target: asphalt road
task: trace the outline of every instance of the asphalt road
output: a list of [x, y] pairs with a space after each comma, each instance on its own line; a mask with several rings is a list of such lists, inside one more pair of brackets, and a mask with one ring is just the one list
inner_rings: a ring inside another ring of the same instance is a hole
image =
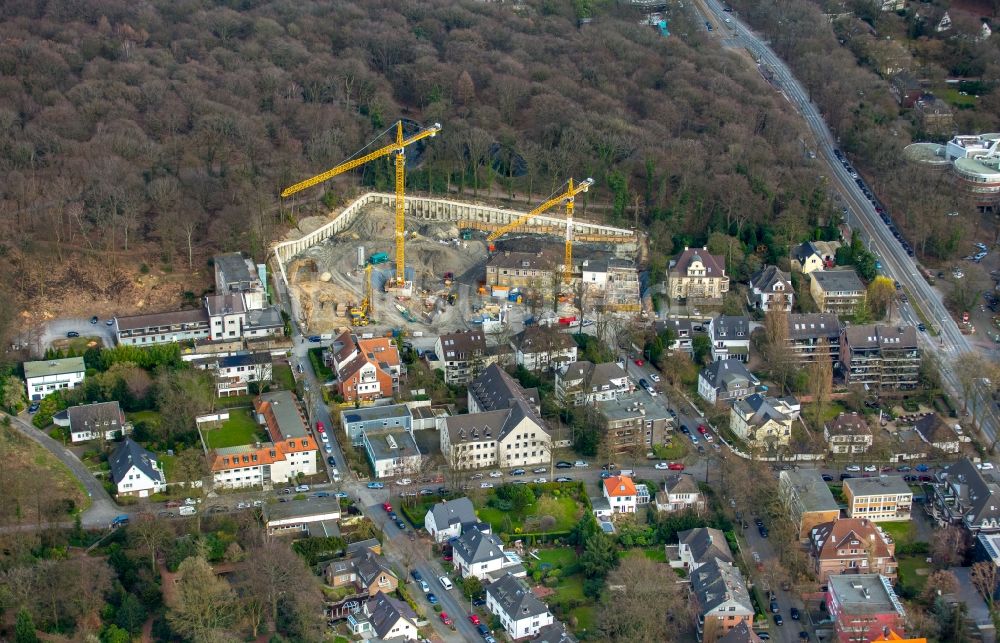
[[116, 516], [127, 512], [113, 501], [101, 483], [71, 451], [21, 418], [14, 416], [6, 416], [11, 418], [11, 425], [16, 429], [48, 450], [64, 463], [83, 485], [91, 500], [91, 505], [81, 516], [82, 526], [86, 528], [106, 528]]
[[40, 339], [42, 349], [51, 345], [53, 341], [60, 339], [66, 339], [66, 333], [72, 331], [80, 332], [81, 337], [98, 337], [109, 347], [113, 347], [115, 343], [114, 327], [106, 325], [105, 319], [99, 319], [98, 324], [91, 324], [89, 318], [62, 318], [51, 320], [44, 325]]
[[[775, 74], [775, 80], [804, 119], [818, 142], [818, 156], [827, 162], [832, 183], [837, 186], [853, 214], [849, 222], [862, 230], [883, 265], [883, 272], [901, 283], [914, 303], [925, 313], [929, 322], [939, 328], [941, 335], [936, 340], [928, 335], [919, 333], [923, 349], [935, 355], [940, 363], [943, 383], [954, 399], [963, 400], [962, 388], [950, 364], [958, 357], [973, 350], [942, 302], [941, 293], [931, 287], [919, 273], [915, 261], [907, 254], [849, 174], [833, 153], [837, 143], [817, 107], [809, 99], [808, 94], [783, 61], [761, 39], [733, 14], [723, 13], [723, 5], [717, 0], [703, 0], [717, 20], [730, 16], [734, 37], [741, 40], [747, 49], [756, 53], [762, 62], [770, 66]], [[994, 440], [1000, 425], [992, 404], [985, 404], [985, 410], [981, 416], [980, 429], [990, 443]], [[976, 395], [980, 400], [987, 396], [985, 384], [981, 383]], [[913, 320], [916, 314], [910, 309], [904, 317]]]

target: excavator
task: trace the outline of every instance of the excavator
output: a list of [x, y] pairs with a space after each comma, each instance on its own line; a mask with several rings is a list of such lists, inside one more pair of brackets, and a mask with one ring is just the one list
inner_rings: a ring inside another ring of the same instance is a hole
[[372, 317], [374, 312], [373, 293], [371, 279], [371, 275], [373, 267], [370, 263], [365, 267], [364, 296], [360, 306], [352, 307], [349, 311], [352, 326], [365, 326], [372, 322]]
[[491, 233], [487, 238], [490, 252], [494, 252], [496, 248], [493, 242], [502, 235], [519, 227], [532, 218], [565, 201], [567, 220], [565, 243], [565, 252], [563, 277], [565, 283], [570, 283], [572, 274], [573, 215], [575, 196], [580, 193], [588, 191], [595, 181], [591, 178], [586, 179], [578, 184], [574, 184], [574, 180], [570, 178], [564, 185], [567, 189], [559, 195], [549, 199], [538, 206], [533, 210]]

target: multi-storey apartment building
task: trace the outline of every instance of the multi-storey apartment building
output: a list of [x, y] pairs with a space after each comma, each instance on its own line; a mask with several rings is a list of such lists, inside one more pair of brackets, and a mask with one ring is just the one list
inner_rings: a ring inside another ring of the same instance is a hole
[[854, 314], [861, 303], [865, 301], [866, 293], [864, 285], [853, 269], [819, 270], [810, 274], [810, 292], [820, 312], [828, 312], [846, 315]]
[[840, 508], [820, 472], [814, 469], [791, 469], [781, 471], [779, 475], [780, 498], [789, 513], [789, 517], [798, 530], [798, 537], [801, 542], [808, 539], [813, 528], [821, 524], [836, 520], [840, 515]]
[[844, 368], [845, 379], [848, 384], [860, 384], [877, 391], [915, 388], [919, 380], [920, 358], [921, 352], [918, 345], [915, 326], [862, 325], [846, 328], [841, 335], [840, 358]]
[[837, 315], [830, 313], [788, 314], [788, 343], [795, 358], [799, 363], [810, 363], [822, 358], [835, 363], [839, 362], [840, 348], [841, 325]]
[[484, 333], [478, 329], [464, 332], [448, 333], [440, 335], [436, 343], [435, 351], [438, 358], [443, 364], [446, 384], [465, 384], [481, 373], [488, 363], [489, 357]]
[[983, 471], [979, 469], [968, 459], [963, 459], [947, 467], [939, 476], [940, 482], [928, 486], [928, 499], [925, 507], [940, 527], [950, 524], [963, 526], [971, 535], [1000, 533], [1000, 486], [993, 470]]
[[850, 478], [844, 481], [843, 491], [849, 518], [866, 518], [872, 521], [891, 521], [910, 520], [913, 500], [913, 492], [901, 476], [881, 476], [870, 478]]

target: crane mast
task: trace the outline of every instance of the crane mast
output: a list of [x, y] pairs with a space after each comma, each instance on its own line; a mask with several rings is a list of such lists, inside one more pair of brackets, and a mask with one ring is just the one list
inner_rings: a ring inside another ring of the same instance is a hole
[[342, 173], [361, 166], [373, 160], [395, 153], [395, 192], [396, 196], [395, 213], [396, 272], [395, 278], [386, 282], [387, 289], [392, 288], [409, 294], [405, 279], [405, 204], [404, 199], [405, 177], [405, 148], [425, 138], [435, 136], [441, 129], [441, 125], [437, 123], [420, 131], [409, 138], [404, 138], [402, 120], [396, 122], [396, 132], [395, 139], [392, 143], [358, 158], [347, 161], [322, 173], [288, 187], [281, 192], [281, 197], [287, 197], [332, 178]]

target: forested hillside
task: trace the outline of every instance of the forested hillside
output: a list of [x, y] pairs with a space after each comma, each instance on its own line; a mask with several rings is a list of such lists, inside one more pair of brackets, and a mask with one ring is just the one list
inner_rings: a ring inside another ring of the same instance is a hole
[[[806, 162], [797, 119], [753, 68], [691, 26], [686, 11], [671, 16], [671, 38], [640, 24], [641, 14], [607, 4], [590, 24], [578, 29], [571, 1], [529, 2], [521, 8], [455, 0], [397, 1], [213, 2], [206, 0], [80, 0], [75, 2], [11, 1], [0, 4], [0, 214], [8, 231], [2, 249], [11, 287], [21, 296], [37, 293], [69, 258], [131, 269], [144, 260], [184, 270], [214, 250], [251, 250], [259, 259], [290, 216], [276, 196], [280, 188], [344, 160], [399, 117], [444, 125], [442, 134], [428, 144], [420, 167], [408, 175], [413, 189], [538, 201], [568, 177], [594, 176], [598, 183], [580, 214], [648, 228], [654, 242], [654, 268], [679, 244], [705, 242], [711, 232], [735, 235], [764, 260], [784, 256], [789, 241], [808, 235], [826, 209], [817, 168]], [[340, 204], [357, 186], [357, 177], [344, 177], [303, 197]], [[89, 296], [100, 302], [128, 291], [112, 285], [124, 276], [108, 269], [106, 283], [85, 279]], [[737, 277], [744, 273], [742, 249], [727, 241]], [[364, 180], [380, 183], [377, 166]]]

